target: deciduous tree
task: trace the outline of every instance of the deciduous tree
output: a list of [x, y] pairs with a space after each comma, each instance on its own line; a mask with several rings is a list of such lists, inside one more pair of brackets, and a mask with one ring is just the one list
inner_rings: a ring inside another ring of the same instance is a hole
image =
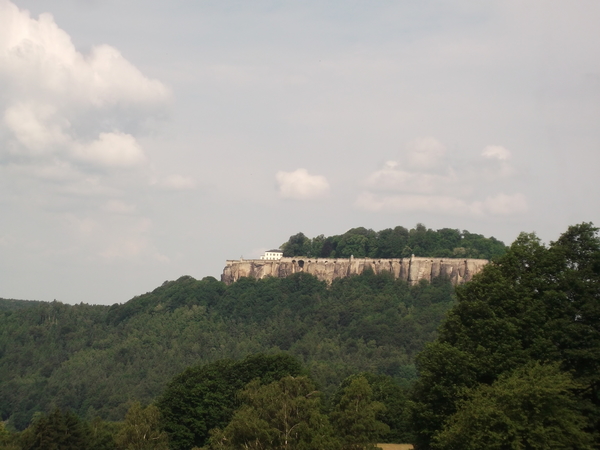
[[235, 413], [230, 423], [222, 430], [214, 430], [210, 442], [210, 448], [216, 450], [250, 449], [289, 450], [315, 450], [339, 448], [339, 442], [333, 437], [333, 430], [326, 416], [320, 412], [319, 393], [310, 379], [304, 376], [296, 377], [289, 376], [262, 387], [258, 379], [250, 382], [240, 395], [243, 404]]
[[352, 450], [375, 449], [378, 439], [389, 431], [389, 426], [378, 420], [377, 415], [385, 409], [384, 403], [372, 401], [372, 390], [367, 380], [363, 375], [352, 379], [349, 385], [343, 389], [342, 394], [331, 415], [332, 422], [338, 435], [342, 440], [344, 450]]
[[557, 364], [542, 365], [535, 361], [501, 377], [491, 385], [482, 384], [468, 393], [466, 399], [458, 404], [458, 410], [447, 422], [443, 430], [434, 436], [432, 448], [439, 450], [477, 450], [528, 449], [535, 450], [556, 449], [589, 450], [592, 442], [591, 435], [585, 432], [586, 418], [577, 410], [576, 399], [572, 392], [576, 387], [569, 374], [560, 371]]
[[227, 360], [220, 360], [204, 366], [190, 368], [173, 379], [159, 400], [158, 405], [163, 416], [164, 428], [168, 432], [171, 447], [177, 450], [186, 450], [194, 446], [202, 447], [208, 438], [210, 430], [218, 427], [223, 428], [229, 423], [234, 411], [239, 405], [236, 396], [238, 391], [253, 379], [258, 379], [265, 383], [270, 383], [288, 375], [299, 375], [302, 371], [302, 367], [296, 359], [286, 354], [277, 354], [273, 355], [257, 354], [238, 362]]
[[131, 406], [126, 415], [124, 424], [115, 439], [119, 449], [126, 450], [169, 450], [167, 433], [162, 430], [160, 412], [155, 405], [149, 405], [144, 408], [138, 401]]
[[556, 241], [545, 247], [534, 234], [521, 234], [504, 256], [488, 266], [469, 283], [457, 289], [458, 304], [451, 310], [445, 323], [441, 326], [438, 339], [427, 347], [418, 359], [420, 377], [415, 387], [415, 400], [414, 419], [418, 448], [429, 448], [435, 435], [441, 431], [446, 421], [458, 411], [458, 405], [467, 399], [467, 393], [481, 386], [491, 385], [500, 377], [534, 361], [555, 361], [564, 372], [572, 372], [578, 386], [575, 390], [578, 406], [585, 414], [587, 420], [586, 431], [597, 435], [600, 428], [600, 283], [600, 241], [597, 228], [585, 223], [571, 227]]

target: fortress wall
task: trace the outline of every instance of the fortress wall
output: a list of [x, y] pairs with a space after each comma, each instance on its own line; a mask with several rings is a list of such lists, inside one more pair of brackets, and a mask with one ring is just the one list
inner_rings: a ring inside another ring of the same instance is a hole
[[449, 278], [454, 285], [461, 284], [470, 280], [477, 273], [481, 271], [489, 261], [482, 259], [428, 258], [416, 257], [397, 259], [380, 259], [360, 258], [340, 259], [295, 257], [291, 258], [285, 257], [278, 260], [264, 260], [260, 259], [246, 260], [227, 260], [221, 279], [225, 284], [230, 284], [244, 277], [252, 277], [260, 279], [270, 276], [282, 278], [300, 272], [308, 273], [323, 281], [330, 283], [335, 279], [361, 274], [368, 268], [377, 274], [388, 271], [396, 279], [400, 278], [412, 284], [416, 284], [423, 279], [430, 281], [434, 278], [442, 276]]

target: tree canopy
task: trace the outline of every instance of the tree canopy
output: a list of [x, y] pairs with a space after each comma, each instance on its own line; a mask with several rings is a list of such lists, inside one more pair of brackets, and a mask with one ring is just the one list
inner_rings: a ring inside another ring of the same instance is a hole
[[380, 437], [389, 433], [389, 426], [378, 420], [378, 415], [386, 409], [385, 404], [373, 400], [373, 391], [366, 377], [358, 376], [351, 379], [341, 391], [339, 399], [336, 403], [331, 416], [332, 421], [338, 435], [342, 441], [344, 450], [376, 449], [375, 444]]
[[[520, 368], [537, 361], [541, 364], [552, 362], [573, 377], [572, 390], [576, 401], [568, 403], [573, 418], [562, 438], [574, 443], [564, 448], [586, 448], [582, 441], [567, 436], [576, 436], [577, 414], [582, 413], [586, 419], [585, 431], [597, 434], [599, 429], [600, 403], [600, 242], [597, 228], [585, 223], [571, 227], [556, 241], [545, 247], [534, 234], [521, 234], [504, 255], [487, 267], [469, 283], [457, 288], [458, 301], [440, 328], [439, 335], [418, 357], [419, 378], [416, 384], [414, 423], [419, 448], [429, 448], [436, 439], [441, 448], [456, 448], [451, 445], [441, 446], [442, 442], [451, 442], [450, 436], [459, 436], [457, 429], [474, 409], [482, 408], [485, 402], [500, 398], [499, 390], [512, 386], [509, 381], [524, 379]], [[507, 407], [496, 404], [496, 408], [512, 421], [511, 414]], [[521, 422], [521, 426], [530, 419], [522, 413]], [[506, 425], [506, 420], [497, 415], [498, 420]]]
[[466, 398], [458, 403], [456, 413], [450, 417], [442, 431], [434, 436], [433, 449], [458, 449], [465, 450], [523, 448], [534, 450], [553, 449], [592, 449], [592, 436], [585, 432], [586, 420], [582, 413], [577, 410], [576, 400], [572, 391], [577, 388], [569, 373], [560, 371], [556, 364], [541, 365], [538, 361], [518, 368], [514, 371], [502, 374], [492, 385], [482, 384], [468, 392]]
[[157, 403], [163, 417], [163, 427], [169, 433], [171, 449], [180, 450], [188, 449], [194, 446], [204, 446], [209, 436], [209, 431], [218, 427], [225, 427], [230, 421], [234, 411], [238, 405], [237, 394], [246, 384], [253, 380], [259, 383], [272, 383], [286, 376], [297, 376], [303, 372], [301, 364], [291, 356], [284, 354], [267, 355], [257, 354], [238, 362], [230, 360], [220, 360], [207, 365], [188, 368], [171, 381]]
[[288, 376], [262, 386], [259, 379], [252, 380], [240, 393], [241, 407], [235, 411], [231, 420], [223, 430], [213, 430], [209, 448], [215, 450], [255, 449], [290, 450], [318, 450], [326, 448], [333, 450], [339, 449], [339, 442], [334, 436], [333, 430], [326, 415], [321, 412], [319, 392], [315, 388], [314, 383], [306, 376], [296, 377]]
[[359, 258], [404, 258], [412, 255], [425, 257], [472, 258], [492, 259], [503, 254], [506, 250], [506, 246], [500, 241], [493, 237], [487, 238], [481, 235], [455, 229], [445, 228], [437, 230], [429, 229], [422, 224], [417, 224], [415, 228], [409, 230], [401, 226], [385, 229], [377, 232], [363, 227], [354, 228], [341, 235], [328, 236], [320, 235], [311, 239], [300, 232], [292, 236], [280, 247], [285, 257], [302, 256], [317, 258], [348, 258], [352, 256]]

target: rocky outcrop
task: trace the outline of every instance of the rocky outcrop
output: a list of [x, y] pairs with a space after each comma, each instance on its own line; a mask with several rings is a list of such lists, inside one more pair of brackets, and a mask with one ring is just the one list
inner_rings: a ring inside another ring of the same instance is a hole
[[227, 260], [221, 279], [225, 284], [230, 284], [244, 277], [252, 277], [260, 279], [270, 276], [283, 278], [295, 273], [302, 272], [312, 274], [320, 280], [330, 283], [335, 279], [361, 274], [368, 268], [375, 273], [390, 272], [396, 279], [400, 278], [414, 285], [421, 279], [429, 281], [433, 278], [443, 276], [449, 278], [454, 285], [461, 284], [468, 281], [489, 262], [483, 259], [467, 259], [415, 257], [398, 259], [371, 259], [367, 258], [333, 259], [320, 259], [300, 257], [286, 258], [278, 260]]

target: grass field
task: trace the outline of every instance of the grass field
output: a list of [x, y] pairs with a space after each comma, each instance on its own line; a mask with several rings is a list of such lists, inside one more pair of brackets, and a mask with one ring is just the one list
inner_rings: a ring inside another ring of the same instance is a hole
[[414, 445], [410, 444], [377, 444], [378, 448], [379, 447], [383, 450], [412, 450]]

